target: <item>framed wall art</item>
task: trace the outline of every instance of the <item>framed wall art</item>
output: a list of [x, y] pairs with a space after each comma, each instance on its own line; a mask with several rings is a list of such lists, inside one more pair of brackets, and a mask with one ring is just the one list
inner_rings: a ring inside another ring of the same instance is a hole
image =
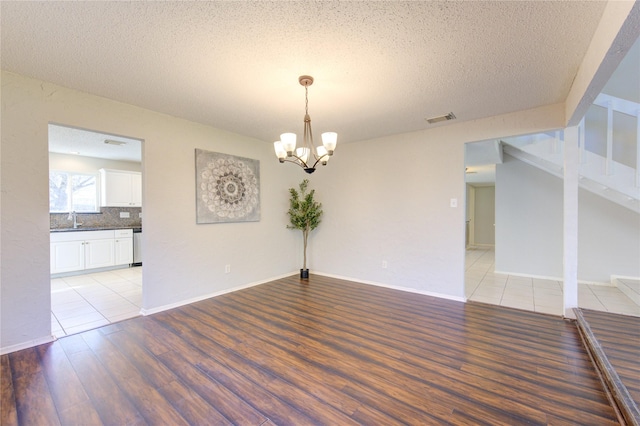
[[260, 221], [260, 175], [259, 160], [251, 159], [225, 154], [196, 149], [195, 154], [196, 184], [196, 224], [214, 223], [245, 222]]

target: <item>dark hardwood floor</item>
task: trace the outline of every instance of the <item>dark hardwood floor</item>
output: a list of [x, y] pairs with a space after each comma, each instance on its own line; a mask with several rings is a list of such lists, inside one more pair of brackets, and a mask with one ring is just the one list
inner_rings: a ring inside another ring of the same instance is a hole
[[405, 424], [516, 425], [520, 424], [589, 425], [618, 424], [574, 324], [556, 317], [477, 303], [462, 303], [313, 275], [308, 284], [302, 284], [295, 276], [146, 317], [137, 318], [68, 337], [52, 343], [2, 356], [1, 425], [182, 424], [225, 425], [384, 425]]

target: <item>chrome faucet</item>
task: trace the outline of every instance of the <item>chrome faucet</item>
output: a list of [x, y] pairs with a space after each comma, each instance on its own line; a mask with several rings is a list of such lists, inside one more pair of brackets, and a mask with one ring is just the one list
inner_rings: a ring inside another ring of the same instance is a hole
[[80, 226], [82, 225], [82, 223], [78, 223], [77, 220], [77, 214], [75, 211], [71, 211], [68, 216], [67, 220], [73, 220], [73, 228], [76, 229]]

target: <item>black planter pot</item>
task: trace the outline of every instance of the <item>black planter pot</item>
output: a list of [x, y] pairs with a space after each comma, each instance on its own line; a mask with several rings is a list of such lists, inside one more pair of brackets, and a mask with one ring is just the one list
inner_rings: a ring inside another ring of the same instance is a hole
[[308, 279], [309, 277], [309, 269], [300, 269], [300, 279]]

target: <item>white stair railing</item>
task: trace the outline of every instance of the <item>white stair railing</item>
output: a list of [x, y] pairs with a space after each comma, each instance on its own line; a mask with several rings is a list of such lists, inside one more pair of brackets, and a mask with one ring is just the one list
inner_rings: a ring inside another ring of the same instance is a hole
[[[588, 190], [635, 211], [640, 213], [640, 104], [606, 95], [600, 94], [593, 105], [607, 108], [606, 146], [601, 149], [606, 153], [604, 157], [588, 150], [585, 143], [586, 128], [595, 125], [583, 119], [579, 125], [580, 173], [580, 186]], [[564, 135], [562, 131], [557, 132], [517, 137], [502, 140], [506, 152], [522, 160], [557, 176], [562, 177], [564, 142]], [[635, 143], [636, 159], [627, 159], [626, 164], [615, 161], [614, 156], [616, 140], [620, 144], [614, 124], [614, 112], [619, 112], [635, 118], [637, 131]]]
[[612, 158], [614, 139], [613, 113], [618, 112], [623, 113], [629, 116], [636, 118], [636, 144], [635, 173], [635, 185], [640, 188], [640, 104], [602, 93], [595, 99], [593, 104], [607, 109], [607, 174], [613, 173], [613, 158]]

